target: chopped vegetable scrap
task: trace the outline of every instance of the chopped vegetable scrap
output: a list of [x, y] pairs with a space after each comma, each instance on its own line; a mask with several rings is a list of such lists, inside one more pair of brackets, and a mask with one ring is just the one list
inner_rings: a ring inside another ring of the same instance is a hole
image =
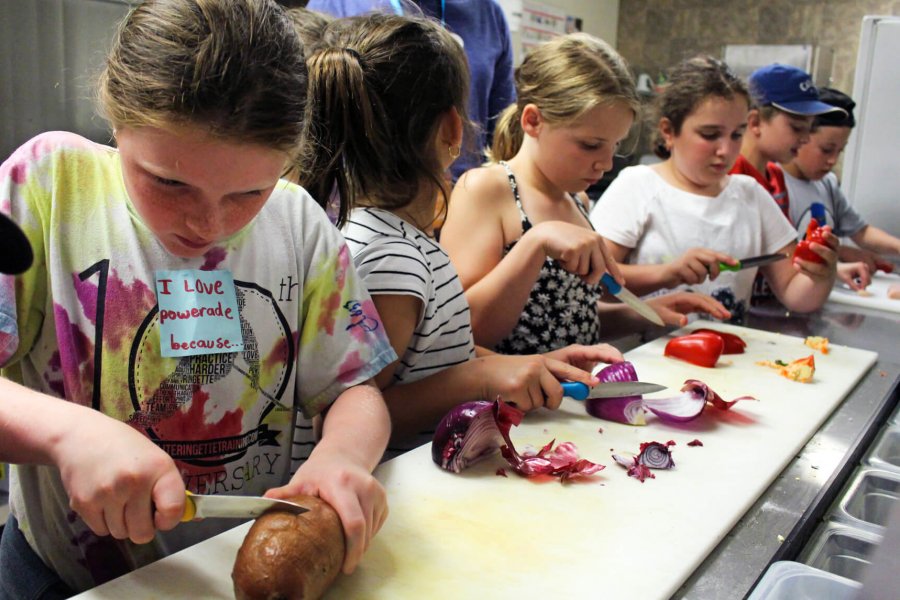
[[498, 468], [495, 473], [498, 476], [507, 477], [506, 470], [503, 468]]
[[655, 476], [648, 467], [640, 463], [638, 456], [625, 457], [617, 454], [613, 454], [612, 457], [616, 462], [627, 469], [627, 475], [636, 478], [642, 483], [644, 482], [646, 478], [655, 478]]
[[823, 354], [829, 354], [829, 341], [827, 337], [813, 336], [807, 336], [804, 341], [805, 345], [815, 350], [819, 350]]
[[672, 469], [675, 465], [669, 447], [676, 444], [671, 440], [664, 444], [654, 441], [641, 443], [639, 455], [633, 456], [626, 456], [613, 454], [612, 458], [619, 464], [627, 469], [627, 475], [636, 478], [643, 483], [646, 478], [656, 478], [650, 469]]
[[641, 443], [639, 457], [640, 462], [650, 468], [655, 469], [669, 469], [674, 468], [675, 464], [670, 452], [669, 447], [677, 444], [672, 440], [670, 440], [664, 444], [655, 441]]
[[[596, 417], [632, 425], [645, 425], [645, 412], [649, 410], [664, 420], [670, 422], [686, 422], [698, 417], [704, 409], [707, 403], [713, 404], [717, 409], [726, 410], [739, 400], [756, 400], [748, 395], [729, 401], [725, 401], [704, 383], [697, 380], [686, 380], [679, 396], [664, 398], [644, 398], [637, 396], [598, 399], [590, 399], [585, 403], [588, 413]], [[633, 363], [624, 361], [606, 367], [597, 373], [597, 378], [602, 382], [638, 381]]]
[[701, 446], [702, 448], [703, 444], [699, 439], [695, 439], [687, 443], [687, 447], [688, 446], [692, 447]]
[[723, 354], [743, 354], [747, 345], [745, 341], [742, 338], [735, 334], [715, 330], [707, 328], [700, 328], [691, 331], [692, 334], [697, 333], [709, 333], [717, 335], [723, 339], [724, 345], [724, 349]]
[[[571, 442], [564, 442], [553, 448], [556, 440], [552, 440], [537, 452], [517, 452], [509, 436], [509, 429], [520, 424], [524, 415], [522, 411], [497, 399], [494, 403], [483, 401], [465, 403], [452, 409], [439, 424], [432, 443], [432, 460], [442, 468], [458, 473], [471, 464], [493, 453], [499, 448], [502, 455], [516, 472], [527, 477], [546, 475], [557, 477], [563, 482], [573, 478], [590, 476], [606, 467], [578, 457], [577, 447]], [[498, 469], [497, 475], [506, 476], [504, 469]]]
[[772, 361], [759, 361], [755, 363], [758, 365], [778, 369], [780, 375], [788, 379], [804, 383], [810, 382], [813, 378], [815, 371], [814, 355], [813, 355], [786, 363], [780, 360]]
[[713, 368], [725, 349], [725, 341], [718, 333], [708, 332], [699, 332], [673, 338], [667, 344], [664, 351], [665, 356], [685, 361], [698, 366]]

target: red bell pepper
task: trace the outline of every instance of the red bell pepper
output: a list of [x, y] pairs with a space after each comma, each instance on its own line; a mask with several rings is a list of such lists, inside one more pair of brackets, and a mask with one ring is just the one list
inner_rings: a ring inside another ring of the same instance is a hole
[[691, 333], [712, 333], [722, 337], [724, 344], [724, 349], [723, 354], [741, 354], [745, 352], [746, 342], [740, 337], [734, 334], [706, 328], [700, 328], [692, 331]]
[[876, 270], [882, 271], [886, 273], [892, 273], [894, 270], [894, 266], [891, 262], [883, 261], [875, 258], [875, 264]]
[[725, 341], [718, 333], [700, 332], [677, 337], [668, 342], [664, 352], [665, 356], [676, 358], [703, 367], [714, 367], [719, 358], [723, 354], [725, 347]]
[[811, 218], [804, 239], [798, 242], [793, 254], [793, 258], [805, 260], [821, 264], [825, 264], [825, 259], [820, 256], [809, 247], [813, 242], [831, 247], [825, 240], [825, 227], [818, 227], [818, 223], [815, 218]]

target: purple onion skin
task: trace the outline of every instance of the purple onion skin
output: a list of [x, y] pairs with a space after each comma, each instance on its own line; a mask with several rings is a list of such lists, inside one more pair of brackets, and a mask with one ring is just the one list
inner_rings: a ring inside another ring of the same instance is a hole
[[[629, 420], [626, 416], [626, 407], [635, 402], [640, 403], [642, 398], [640, 395], [615, 398], [590, 398], [585, 401], [585, 407], [588, 414], [597, 418], [628, 424], [637, 424], [637, 422]], [[596, 374], [600, 382], [626, 382], [638, 380], [633, 364], [627, 361], [607, 365]], [[635, 414], [642, 414], [642, 410], [638, 408]]]
[[461, 404], [450, 410], [442, 419], [438, 425], [432, 443], [432, 458], [435, 463], [442, 468], [447, 469], [453, 458], [459, 450], [472, 421], [483, 412], [492, 410], [493, 402], [483, 401], [474, 401]]
[[596, 374], [600, 382], [626, 382], [638, 380], [633, 364], [627, 361], [611, 364], [603, 368]]

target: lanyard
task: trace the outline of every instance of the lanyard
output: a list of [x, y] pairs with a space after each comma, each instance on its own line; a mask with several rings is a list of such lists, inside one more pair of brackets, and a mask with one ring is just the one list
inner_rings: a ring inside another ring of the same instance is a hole
[[[401, 4], [401, 0], [390, 0], [391, 7], [396, 15], [403, 16], [403, 9]], [[440, 18], [442, 26], [445, 26], [445, 8], [446, 0], [441, 0], [440, 6], [441, 8], [441, 13]]]

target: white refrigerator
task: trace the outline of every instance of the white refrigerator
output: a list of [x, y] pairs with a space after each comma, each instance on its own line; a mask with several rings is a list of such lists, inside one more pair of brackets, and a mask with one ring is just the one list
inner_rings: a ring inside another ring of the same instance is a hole
[[870, 223], [900, 238], [900, 16], [865, 16], [863, 22], [852, 96], [857, 103], [855, 111], [857, 124], [849, 140], [843, 163], [842, 188], [854, 208]]

